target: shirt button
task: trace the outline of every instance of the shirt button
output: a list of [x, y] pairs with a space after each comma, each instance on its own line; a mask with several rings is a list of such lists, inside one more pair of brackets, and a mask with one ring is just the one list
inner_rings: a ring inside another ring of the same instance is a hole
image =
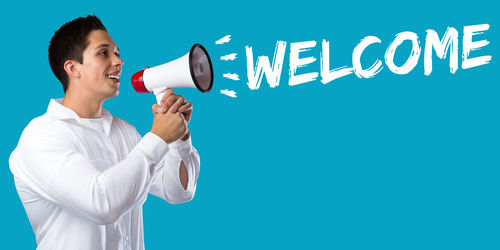
[[128, 241], [129, 239], [128, 235], [127, 237], [126, 235], [125, 240]]

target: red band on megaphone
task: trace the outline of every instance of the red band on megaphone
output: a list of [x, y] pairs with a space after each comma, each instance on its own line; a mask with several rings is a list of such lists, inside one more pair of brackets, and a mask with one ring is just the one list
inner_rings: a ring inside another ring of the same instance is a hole
[[138, 92], [141, 93], [149, 93], [149, 92], [146, 88], [143, 81], [143, 73], [144, 71], [147, 67], [142, 70], [138, 72], [133, 75], [131, 80], [133, 88]]

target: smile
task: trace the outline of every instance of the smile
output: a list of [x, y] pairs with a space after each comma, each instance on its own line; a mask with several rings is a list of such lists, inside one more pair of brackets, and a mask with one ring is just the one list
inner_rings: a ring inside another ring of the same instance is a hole
[[119, 80], [120, 76], [118, 75], [107, 75], [108, 78], [113, 79]]

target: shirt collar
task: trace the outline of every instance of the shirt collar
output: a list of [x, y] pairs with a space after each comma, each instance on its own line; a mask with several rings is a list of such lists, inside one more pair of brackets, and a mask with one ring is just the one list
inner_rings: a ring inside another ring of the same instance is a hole
[[[47, 114], [54, 118], [58, 120], [74, 120], [83, 126], [88, 127], [77, 114], [73, 110], [62, 105], [63, 98], [58, 99], [51, 99], [47, 110]], [[104, 123], [103, 123], [105, 135], [108, 136], [110, 131], [113, 118], [109, 112], [103, 108], [101, 113], [101, 117], [104, 118]]]

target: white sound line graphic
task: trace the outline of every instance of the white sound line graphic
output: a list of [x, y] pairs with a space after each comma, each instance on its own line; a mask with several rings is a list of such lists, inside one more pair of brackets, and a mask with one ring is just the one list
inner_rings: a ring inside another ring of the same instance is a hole
[[[221, 45], [230, 42], [231, 38], [231, 35], [226, 35], [215, 42], [216, 45]], [[237, 98], [236, 93], [234, 90], [224, 89], [219, 91], [221, 92], [220, 93], [227, 96], [234, 98]], [[220, 57], [221, 60], [226, 61], [232, 61], [236, 59], [237, 55], [237, 53], [232, 53]], [[237, 81], [239, 80], [239, 78], [238, 74], [232, 73], [224, 73], [222, 77]]]
[[236, 92], [233, 90], [223, 89], [225, 90], [221, 90], [220, 93], [226, 95], [230, 97], [234, 98], [238, 97], [236, 96]]
[[227, 73], [223, 74], [223, 77], [233, 80], [237, 81], [240, 80], [238, 75], [234, 73]]
[[231, 61], [236, 59], [237, 53], [233, 53], [223, 56], [220, 57], [221, 60], [227, 61], [231, 60]]
[[231, 35], [227, 35], [223, 37], [215, 42], [215, 44], [220, 45], [226, 43], [228, 43], [231, 39]]

